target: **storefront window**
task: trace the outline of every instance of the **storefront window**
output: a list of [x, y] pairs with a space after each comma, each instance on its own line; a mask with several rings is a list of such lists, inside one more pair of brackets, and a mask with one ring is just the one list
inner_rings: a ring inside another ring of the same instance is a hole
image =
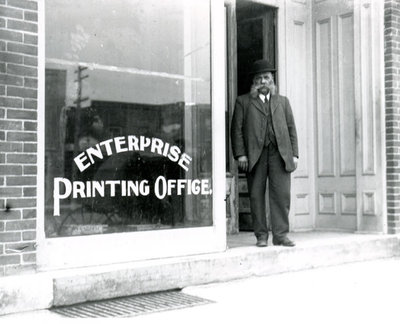
[[206, 226], [212, 225], [212, 186], [210, 50], [210, 1], [192, 0], [46, 0], [45, 148], [45, 196], [46, 208], [45, 229], [46, 237], [55, 237]]

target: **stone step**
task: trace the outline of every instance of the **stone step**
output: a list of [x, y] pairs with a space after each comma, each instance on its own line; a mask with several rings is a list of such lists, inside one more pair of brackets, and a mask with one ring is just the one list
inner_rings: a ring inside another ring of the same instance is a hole
[[54, 305], [63, 305], [90, 300], [103, 299], [179, 288], [208, 283], [225, 281], [244, 278], [251, 276], [262, 276], [291, 271], [295, 271], [325, 266], [383, 258], [388, 258], [400, 255], [400, 236], [392, 235], [375, 235], [340, 233], [312, 232], [310, 233], [293, 233], [290, 237], [298, 244], [293, 248], [271, 246], [260, 248], [254, 246], [255, 240], [251, 233], [240, 234], [229, 238], [227, 251], [222, 253], [209, 254], [142, 262], [120, 265], [114, 269], [105, 270], [97, 269], [95, 273], [78, 274], [54, 278]]
[[380, 235], [325, 232], [308, 232], [306, 233], [291, 233], [290, 238], [296, 242], [296, 247], [292, 248], [277, 246], [270, 246], [263, 248], [256, 247], [254, 235], [250, 233], [242, 233], [228, 237], [228, 248], [226, 252], [155, 260], [46, 272], [35, 274], [0, 278], [0, 314], [47, 308], [53, 306], [70, 305], [83, 302], [182, 288], [203, 284], [247, 278], [253, 276], [266, 276], [285, 272], [302, 270], [348, 263], [400, 256], [400, 235]]

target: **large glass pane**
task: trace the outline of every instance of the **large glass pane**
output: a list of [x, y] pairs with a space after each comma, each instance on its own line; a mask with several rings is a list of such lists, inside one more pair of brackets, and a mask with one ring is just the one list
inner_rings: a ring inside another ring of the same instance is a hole
[[210, 48], [210, 5], [208, 1], [191, 0], [46, 0], [45, 180], [46, 217], [45, 230], [47, 237], [67, 236], [204, 226], [212, 226], [212, 208]]

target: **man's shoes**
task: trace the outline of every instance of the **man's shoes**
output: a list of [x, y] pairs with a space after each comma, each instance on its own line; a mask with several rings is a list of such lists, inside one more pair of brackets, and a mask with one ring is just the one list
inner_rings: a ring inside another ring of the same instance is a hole
[[275, 238], [274, 236], [273, 241], [273, 245], [279, 245], [289, 247], [294, 247], [295, 245], [295, 243], [290, 240], [290, 239], [286, 237], [280, 238]]
[[256, 246], [259, 247], [267, 247], [268, 243], [267, 245], [267, 240], [265, 239], [257, 239], [257, 241]]

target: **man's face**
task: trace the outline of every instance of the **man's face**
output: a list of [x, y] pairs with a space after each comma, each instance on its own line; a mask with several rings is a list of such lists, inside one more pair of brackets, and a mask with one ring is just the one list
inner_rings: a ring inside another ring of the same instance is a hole
[[253, 79], [253, 85], [257, 88], [258, 92], [263, 94], [265, 95], [269, 93], [272, 86], [274, 85], [274, 81], [273, 76], [271, 72], [265, 72], [257, 74], [256, 74]]

